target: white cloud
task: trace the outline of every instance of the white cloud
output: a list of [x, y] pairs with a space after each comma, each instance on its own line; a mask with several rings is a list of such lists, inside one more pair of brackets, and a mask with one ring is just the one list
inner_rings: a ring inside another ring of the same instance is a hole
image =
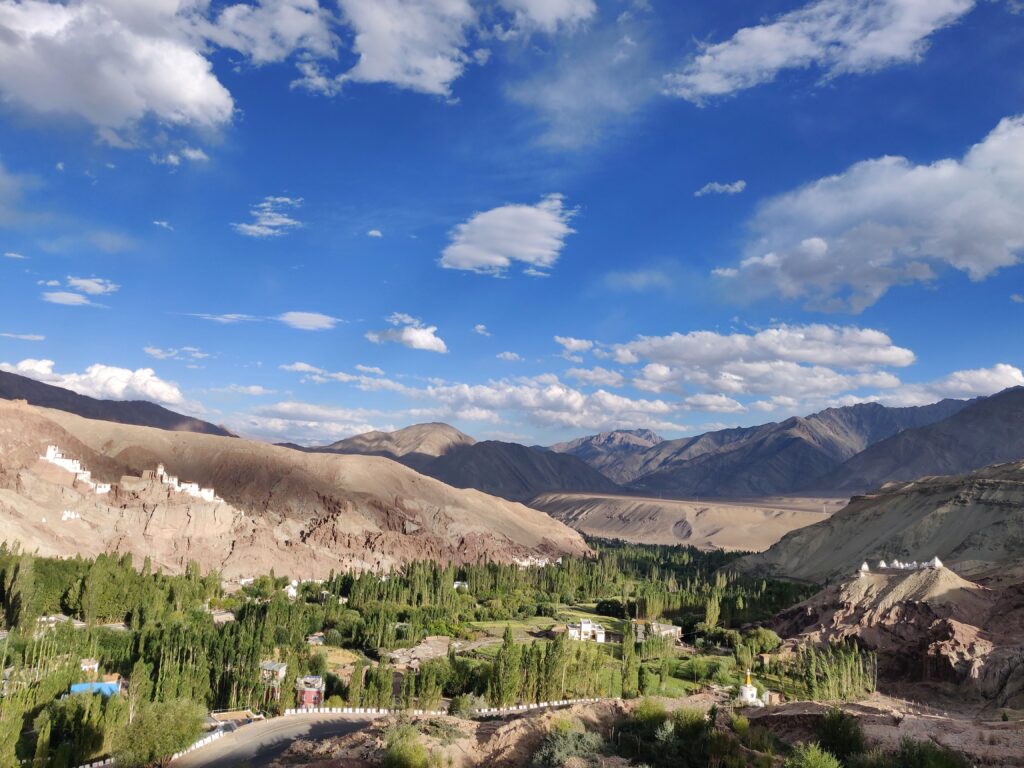
[[214, 388], [209, 391], [225, 394], [236, 394], [250, 396], [263, 396], [277, 393], [275, 390], [266, 388], [260, 385], [244, 385], [233, 384], [223, 387]]
[[515, 25], [519, 28], [526, 30], [536, 29], [548, 33], [552, 33], [563, 27], [572, 27], [588, 20], [596, 14], [597, 8], [594, 0], [500, 0], [500, 5], [513, 14]]
[[8, 251], [3, 254], [5, 258], [17, 260], [23, 260], [28, 258], [18, 252]]
[[69, 288], [91, 295], [101, 295], [113, 293], [119, 290], [120, 286], [107, 279], [94, 277], [90, 278], [82, 278], [67, 276], [67, 284]]
[[552, 194], [544, 198], [536, 205], [510, 204], [475, 214], [466, 222], [458, 225], [451, 233], [451, 243], [444, 249], [440, 263], [443, 267], [499, 276], [505, 273], [514, 262], [519, 262], [536, 273], [545, 274], [557, 261], [568, 235], [574, 232], [568, 224], [576, 211], [564, 208], [562, 195]]
[[45, 341], [45, 335], [33, 334], [21, 334], [5, 332], [0, 333], [0, 337], [26, 341]]
[[94, 363], [81, 373], [58, 373], [54, 371], [54, 361], [42, 359], [25, 359], [16, 364], [0, 363], [0, 370], [11, 372], [68, 389], [83, 395], [101, 399], [125, 400], [142, 399], [175, 406], [188, 405], [177, 385], [159, 378], [151, 368], [142, 368], [134, 370]]
[[200, 28], [206, 38], [220, 46], [242, 52], [256, 65], [283, 61], [299, 51], [305, 58], [335, 58], [338, 39], [331, 29], [331, 13], [316, 0], [259, 0], [255, 4], [239, 3], [224, 8], [213, 22], [201, 23]]
[[1001, 363], [989, 368], [957, 371], [935, 381], [923, 384], [905, 384], [881, 395], [878, 399], [885, 404], [895, 406], [911, 406], [928, 404], [944, 398], [970, 398], [990, 395], [1011, 387], [1024, 386], [1024, 373], [1018, 368], [1009, 364]]
[[485, 324], [476, 324], [473, 329], [474, 333], [487, 337], [491, 335]]
[[381, 230], [377, 229], [371, 229], [366, 233], [368, 237], [377, 238], [382, 238], [383, 234]]
[[385, 370], [375, 366], [369, 366], [361, 364], [357, 364], [355, 367], [358, 372], [376, 376], [385, 376]]
[[739, 402], [725, 395], [704, 393], [687, 397], [684, 401], [687, 407], [697, 411], [717, 413], [738, 413], [746, 411], [745, 407]]
[[313, 312], [291, 311], [281, 314], [276, 319], [288, 326], [299, 330], [312, 331], [329, 330], [334, 328], [339, 321], [338, 319], [328, 315]]
[[694, 196], [699, 198], [711, 194], [715, 194], [734, 195], [743, 192], [746, 187], [746, 181], [741, 179], [730, 183], [710, 182], [694, 192]]
[[186, 146], [181, 149], [181, 156], [190, 161], [195, 162], [205, 162], [209, 160], [209, 158], [205, 151], [200, 148]]
[[221, 324], [233, 324], [243, 322], [250, 322], [259, 320], [260, 318], [248, 314], [232, 313], [219, 314], [199, 313], [190, 313], [190, 316]]
[[496, 355], [497, 359], [508, 362], [522, 362], [523, 358], [517, 353], [510, 351], [504, 351]]
[[542, 129], [539, 141], [557, 149], [576, 150], [594, 143], [607, 134], [627, 124], [631, 117], [659, 95], [661, 67], [652, 60], [650, 38], [657, 38], [658, 32], [650, 18], [621, 15], [615, 24], [596, 25], [585, 32], [560, 40], [544, 66], [533, 66], [526, 78], [509, 86], [506, 90], [511, 99], [536, 114]]
[[230, 225], [239, 233], [250, 237], [263, 238], [280, 236], [296, 228], [301, 227], [302, 223], [291, 216], [286, 211], [300, 207], [303, 202], [302, 198], [294, 198], [283, 196], [268, 196], [254, 206], [250, 210], [253, 221], [245, 223], [234, 223]]
[[466, 31], [476, 20], [476, 13], [468, 0], [339, 0], [339, 5], [347, 23], [354, 30], [353, 50], [359, 59], [354, 67], [338, 77], [327, 79], [317, 67], [306, 67], [306, 78], [299, 84], [329, 93], [335, 91], [347, 81], [370, 83], [388, 83], [398, 87], [448, 97], [453, 82], [461, 76], [470, 58], [463, 49], [467, 46]]
[[355, 435], [383, 428], [392, 428], [392, 425], [384, 424], [375, 425], [369, 420], [380, 418], [379, 412], [362, 409], [348, 409], [291, 401], [287, 401], [256, 407], [250, 412], [234, 416], [230, 423], [233, 430], [241, 434], [264, 439], [322, 445]]
[[56, 291], [54, 292], [45, 292], [41, 295], [44, 301], [51, 303], [69, 306], [101, 306], [94, 303], [85, 295], [64, 291]]
[[195, 361], [209, 358], [211, 356], [195, 347], [169, 348], [160, 348], [151, 346], [143, 347], [143, 350], [146, 354], [156, 359], [163, 360], [176, 360]]
[[678, 72], [665, 76], [666, 93], [698, 103], [771, 81], [783, 70], [816, 68], [827, 77], [850, 73], [872, 72], [896, 64], [918, 60], [927, 48], [928, 38], [936, 31], [954, 23], [975, 6], [975, 0], [818, 0], [760, 25], [741, 29], [728, 41], [707, 45]]
[[184, 0], [138, 3], [105, 0], [52, 3], [35, 0], [4, 0], [0, 5], [0, 89], [8, 100], [37, 112], [59, 115], [72, 114], [82, 117], [114, 139], [113, 129], [123, 128], [148, 116], [169, 124], [215, 128], [231, 120], [234, 100], [214, 75], [196, 40], [190, 40], [179, 12], [192, 10], [197, 4]]
[[166, 230], [170, 231], [174, 231], [174, 227], [166, 220], [153, 220], [153, 225]]
[[1017, 264], [1024, 246], [1024, 140], [1024, 117], [1006, 118], [981, 142], [971, 148], [962, 159], [944, 159], [928, 165], [916, 165], [901, 157], [886, 157], [860, 162], [838, 175], [826, 177], [764, 203], [750, 225], [758, 235], [736, 273], [721, 274], [728, 279], [739, 279], [750, 293], [775, 292], [787, 299], [806, 298], [811, 306], [831, 310], [859, 311], [876, 302], [893, 285], [934, 280], [936, 267], [947, 266], [966, 272], [972, 280], [982, 280], [1001, 268]]
[[591, 340], [574, 338], [574, 337], [555, 336], [554, 340], [563, 347], [564, 351], [570, 353], [579, 353], [587, 351], [594, 347], [594, 342]]
[[379, 331], [366, 332], [365, 337], [372, 342], [379, 344], [390, 342], [398, 343], [412, 349], [436, 352], [443, 354], [447, 353], [448, 349], [444, 341], [436, 335], [437, 327], [424, 325], [419, 319], [404, 313], [394, 313], [386, 319], [391, 324], [396, 327]]
[[1016, 293], [1010, 295], [1011, 301], [1018, 304], [1024, 304], [1024, 295]]
[[609, 387], [615, 388], [622, 387], [625, 383], [625, 378], [621, 373], [598, 366], [590, 369], [576, 368], [570, 368], [565, 373], [567, 376], [587, 385]]

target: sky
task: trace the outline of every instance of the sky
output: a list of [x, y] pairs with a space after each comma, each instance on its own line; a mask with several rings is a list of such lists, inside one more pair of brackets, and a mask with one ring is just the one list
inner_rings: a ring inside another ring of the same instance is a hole
[[478, 438], [545, 444], [612, 428], [652, 428], [669, 439], [727, 426], [758, 424], [861, 401], [903, 406], [984, 395], [1023, 383], [1024, 290], [1024, 4], [1018, 0], [261, 0], [233, 3], [204, 0], [0, 0], [0, 368], [101, 398], [150, 400], [262, 440], [323, 444], [365, 431], [443, 420]]

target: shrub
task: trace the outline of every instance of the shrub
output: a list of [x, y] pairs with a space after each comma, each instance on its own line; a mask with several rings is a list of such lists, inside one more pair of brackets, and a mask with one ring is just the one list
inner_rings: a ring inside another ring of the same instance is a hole
[[665, 722], [668, 718], [664, 705], [662, 703], [652, 699], [642, 699], [633, 711], [633, 718], [637, 723], [654, 728]]
[[734, 714], [730, 716], [730, 726], [733, 732], [742, 740], [748, 735], [750, 727], [750, 721], [746, 716]]
[[572, 723], [561, 722], [554, 725], [533, 756], [530, 768], [561, 768], [572, 758], [589, 758], [597, 754], [603, 745], [601, 737], [597, 734], [579, 730]]
[[383, 768], [428, 768], [430, 760], [426, 750], [419, 740], [419, 733], [416, 728], [408, 723], [393, 726], [385, 735], [386, 748], [382, 762]]
[[916, 741], [906, 736], [901, 742], [900, 747], [896, 754], [896, 764], [903, 768], [970, 768], [971, 764], [965, 756], [952, 750], [927, 741]]
[[837, 758], [829, 753], [824, 751], [815, 743], [804, 744], [796, 744], [793, 753], [783, 762], [783, 768], [841, 768], [841, 764]]
[[841, 761], [845, 761], [849, 756], [864, 752], [866, 748], [863, 730], [856, 718], [843, 712], [839, 709], [832, 709], [824, 718], [818, 729], [818, 737], [821, 748], [829, 752]]

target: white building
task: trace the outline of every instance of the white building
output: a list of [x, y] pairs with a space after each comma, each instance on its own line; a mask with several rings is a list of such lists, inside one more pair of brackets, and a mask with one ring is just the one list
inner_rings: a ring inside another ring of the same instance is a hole
[[606, 642], [606, 632], [604, 626], [589, 619], [583, 619], [577, 624], [568, 624], [567, 629], [567, 635], [569, 639], [580, 641], [589, 641], [598, 643], [602, 643]]
[[110, 484], [94, 482], [91, 477], [91, 472], [85, 469], [79, 460], [66, 458], [57, 445], [48, 445], [45, 454], [39, 458], [45, 461], [73, 474], [75, 482], [82, 483], [98, 494], [110, 493], [111, 488]]
[[198, 483], [192, 482], [181, 482], [177, 476], [168, 475], [163, 464], [158, 464], [156, 471], [156, 476], [159, 482], [171, 488], [176, 492], [181, 493], [210, 502], [223, 502], [223, 499], [216, 495], [213, 488], [206, 488], [200, 487]]

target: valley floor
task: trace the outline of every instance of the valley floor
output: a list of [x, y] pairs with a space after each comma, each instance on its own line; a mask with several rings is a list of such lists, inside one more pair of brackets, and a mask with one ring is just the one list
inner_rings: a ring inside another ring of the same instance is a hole
[[793, 497], [770, 497], [750, 499], [700, 499], [684, 500], [609, 494], [549, 493], [535, 498], [529, 505], [545, 512], [588, 536], [629, 541], [642, 544], [689, 545], [704, 549], [764, 551], [789, 532], [824, 520], [846, 505], [847, 498]]

